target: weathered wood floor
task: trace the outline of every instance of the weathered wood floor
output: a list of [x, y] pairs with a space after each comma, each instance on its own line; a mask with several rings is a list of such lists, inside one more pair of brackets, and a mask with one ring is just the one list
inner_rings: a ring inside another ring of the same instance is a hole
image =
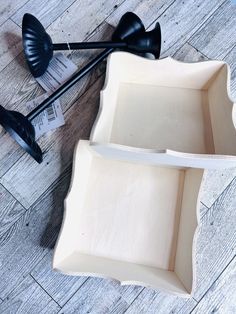
[[[69, 277], [51, 271], [52, 250], [59, 231], [63, 212], [63, 202], [70, 181], [73, 147], [80, 138], [87, 139], [99, 105], [99, 91], [103, 85], [105, 62], [62, 97], [61, 101], [66, 121], [66, 125], [40, 138], [39, 142], [45, 153], [44, 162], [39, 166], [28, 155], [24, 154], [1, 128], [0, 133], [0, 313], [48, 313], [145, 313], [225, 313], [236, 313], [236, 168], [225, 171], [206, 171], [202, 197], [200, 234], [197, 249], [197, 268], [198, 274], [197, 291], [192, 299], [187, 300], [142, 288], [129, 286], [121, 287], [117, 282], [93, 278]], [[26, 113], [25, 102], [42, 93], [42, 90], [29, 73], [25, 64], [21, 44], [21, 21], [24, 13], [29, 12], [37, 16], [46, 27], [55, 41], [75, 41], [93, 39], [109, 38], [112, 29], [111, 25], [116, 25], [121, 15], [127, 11], [134, 11], [143, 19], [147, 27], [151, 27], [157, 19], [161, 24], [163, 35], [162, 57], [170, 55], [180, 60], [195, 61], [209, 58], [226, 60], [231, 66], [231, 86], [232, 96], [236, 101], [236, 5], [228, 0], [109, 0], [86, 1], [72, 0], [4, 0], [0, 4], [0, 103], [6, 107]], [[72, 52], [72, 60], [81, 67], [97, 52]]]

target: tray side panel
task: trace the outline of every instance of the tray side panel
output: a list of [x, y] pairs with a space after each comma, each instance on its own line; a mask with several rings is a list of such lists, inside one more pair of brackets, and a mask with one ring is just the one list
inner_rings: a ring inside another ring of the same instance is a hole
[[90, 171], [84, 206], [83, 210], [78, 218], [78, 222], [77, 226], [79, 233], [77, 240], [77, 251], [83, 253], [136, 263], [160, 268], [169, 270], [172, 264], [175, 253], [175, 242], [177, 230], [179, 197], [183, 171], [176, 169], [161, 168], [111, 160], [98, 157], [94, 157]]
[[227, 88], [229, 84], [228, 79], [229, 81], [228, 75], [229, 75], [227, 66], [225, 65], [221, 70], [218, 75], [212, 83], [208, 91], [209, 105], [213, 135], [215, 150], [216, 154], [229, 155], [236, 155], [236, 132], [235, 127], [233, 123], [233, 103], [229, 97]]
[[196, 153], [200, 154], [207, 153], [207, 149], [206, 145], [203, 106], [203, 99], [202, 95], [203, 91], [192, 89], [167, 87], [148, 85], [122, 83], [120, 85], [111, 135], [109, 142], [129, 146], [150, 149], [156, 149], [160, 150], [169, 149], [187, 153]]
[[194, 236], [198, 223], [198, 218], [197, 214], [198, 206], [198, 197], [203, 175], [203, 170], [199, 169], [187, 169], [185, 173], [185, 178], [181, 210], [179, 229], [175, 266], [174, 270], [177, 275], [189, 293], [192, 291], [193, 282], [195, 274], [193, 274], [193, 262], [195, 250], [193, 247], [193, 240]]

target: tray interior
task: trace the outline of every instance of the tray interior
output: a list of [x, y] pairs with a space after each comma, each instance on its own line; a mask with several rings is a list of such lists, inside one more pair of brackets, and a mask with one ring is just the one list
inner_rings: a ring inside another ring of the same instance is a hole
[[[73, 274], [90, 273], [98, 273], [131, 283], [137, 282], [161, 288], [184, 293], [192, 289], [192, 246], [193, 236], [197, 223], [196, 213], [198, 190], [201, 182], [202, 170], [175, 168], [166, 168], [108, 159], [95, 154], [87, 145], [87, 141], [80, 141], [76, 159], [73, 182], [66, 203], [67, 208], [66, 217], [54, 259], [54, 267]], [[185, 225], [186, 219], [188, 224], [187, 229]], [[131, 269], [127, 275], [127, 269]]]
[[194, 89], [190, 89], [128, 83], [120, 83], [119, 88], [110, 141], [114, 143], [137, 147], [161, 149], [167, 148], [184, 152], [201, 153], [214, 153], [214, 145], [212, 136], [209, 136], [208, 143], [205, 138], [207, 123], [203, 122], [210, 118], [206, 116], [207, 112], [204, 112], [204, 106], [208, 105], [206, 102], [207, 95], [205, 91]]
[[234, 124], [236, 120], [235, 114], [232, 115], [233, 104], [228, 95], [228, 77], [227, 66], [221, 61], [212, 61], [189, 64], [178, 62], [170, 58], [156, 61], [146, 59], [120, 52], [110, 56], [109, 65], [105, 87], [101, 95], [101, 112], [93, 131], [91, 140], [98, 143], [112, 143], [141, 148], [161, 150], [171, 150], [185, 153], [200, 154], [213, 154], [236, 155], [236, 134]]

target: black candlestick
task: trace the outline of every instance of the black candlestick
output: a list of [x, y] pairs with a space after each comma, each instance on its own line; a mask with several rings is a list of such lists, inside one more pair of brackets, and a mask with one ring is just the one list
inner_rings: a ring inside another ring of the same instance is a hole
[[[91, 61], [82, 69], [76, 73], [45, 100], [34, 109], [26, 116], [16, 111], [11, 111], [6, 109], [0, 105], [0, 123], [9, 134], [15, 139], [17, 143], [39, 163], [41, 163], [43, 159], [43, 154], [35, 139], [35, 130], [31, 122], [33, 119], [77, 82], [106, 57], [116, 48], [122, 48], [126, 45], [129, 51], [136, 51], [138, 45], [140, 47], [139, 51], [146, 53], [153, 53], [157, 59], [160, 53], [161, 41], [161, 36], [160, 27], [158, 23], [153, 31], [149, 32], [145, 32], [142, 22], [135, 14], [128, 12], [121, 19], [113, 35], [113, 40], [121, 40], [111, 47], [110, 42], [105, 42], [108, 48], [101, 53]], [[29, 36], [39, 38], [35, 42], [36, 46], [30, 47], [28, 39], [23, 38], [25, 54], [31, 71], [35, 75], [46, 70], [49, 61], [47, 56], [52, 56], [52, 50], [49, 50], [51, 39], [36, 18], [36, 26], [31, 34], [29, 30], [26, 37]], [[82, 46], [82, 42], [77, 44]], [[126, 27], [128, 23], [130, 27]], [[125, 41], [129, 37], [129, 41]], [[27, 14], [26, 17], [31, 15]], [[129, 42], [129, 47], [127, 44]]]
[[53, 55], [54, 50], [96, 49], [101, 48], [109, 48], [120, 49], [140, 53], [144, 53], [147, 51], [154, 54], [155, 58], [159, 58], [160, 53], [161, 33], [159, 23], [156, 24], [155, 28], [151, 31], [146, 31], [142, 22], [138, 16], [131, 12], [127, 12], [121, 18], [112, 36], [112, 40], [103, 42], [89, 42], [67, 43], [57, 43], [53, 44], [51, 38], [42, 25], [33, 15], [26, 13], [23, 18], [22, 27], [22, 34], [25, 57], [31, 72], [34, 77], [38, 77], [44, 74]]

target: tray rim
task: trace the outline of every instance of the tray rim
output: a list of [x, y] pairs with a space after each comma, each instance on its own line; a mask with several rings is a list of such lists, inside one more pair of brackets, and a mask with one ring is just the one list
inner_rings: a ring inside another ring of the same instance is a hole
[[[231, 70], [229, 65], [225, 61], [217, 60], [207, 60], [192, 62], [185, 62], [177, 60], [169, 56], [161, 59], [149, 59], [126, 52], [122, 51], [117, 51], [112, 53], [108, 56], [106, 72], [105, 79], [103, 87], [100, 92], [100, 100], [98, 112], [91, 131], [90, 135], [90, 139], [91, 145], [97, 146], [100, 145], [106, 146], [110, 145], [111, 148], [115, 148], [123, 150], [129, 147], [130, 151], [137, 152], [143, 150], [143, 153], [162, 154], [166, 154], [168, 156], [182, 158], [184, 159], [180, 163], [176, 164], [182, 166], [186, 160], [194, 159], [190, 167], [195, 167], [211, 169], [213, 168], [216, 169], [236, 167], [236, 155], [209, 154], [205, 154], [189, 153], [173, 150], [167, 148], [162, 150], [157, 149], [136, 147], [113, 143], [111, 142], [97, 142], [95, 135], [97, 127], [99, 124], [99, 120], [103, 118], [103, 112], [107, 102], [103, 100], [105, 96], [110, 87], [110, 78], [112, 75], [112, 63], [115, 56], [128, 56], [128, 58], [138, 60], [143, 63], [148, 63], [153, 62], [155, 66], [155, 64], [165, 63], [174, 66], [178, 64], [186, 66], [190, 66], [194, 65], [197, 66], [206, 63], [218, 64], [222, 66], [226, 66], [226, 90], [228, 99], [232, 105], [232, 110], [231, 115], [232, 121], [235, 131], [235, 137], [236, 135], [236, 103], [232, 98], [230, 90], [230, 86]], [[199, 162], [204, 162], [204, 160], [209, 161], [217, 161], [222, 160], [222, 164], [212, 166], [207, 164], [205, 165], [200, 165]], [[176, 158], [175, 162], [178, 162], [177, 158]], [[166, 165], [169, 166], [168, 162]]]
[[[67, 205], [70, 195], [73, 191], [72, 190], [73, 184], [76, 179], [75, 169], [77, 157], [79, 153], [79, 146], [80, 142], [88, 144], [87, 148], [91, 150], [93, 154], [99, 157], [103, 157], [95, 151], [88, 140], [79, 140], [76, 145], [74, 151], [72, 172], [70, 184], [67, 194], [64, 200], [64, 210], [62, 222], [59, 234], [54, 248], [52, 262], [52, 267], [54, 270], [63, 274], [78, 276], [91, 276], [101, 278], [114, 280], [120, 284], [121, 286], [126, 285], [140, 285], [144, 287], [153, 289], [156, 291], [160, 291], [181, 297], [186, 298], [192, 297], [196, 289], [197, 285], [197, 262], [196, 256], [197, 242], [200, 232], [200, 196], [203, 185], [203, 180], [205, 173], [204, 168], [201, 176], [201, 180], [197, 194], [196, 204], [194, 213], [196, 214], [196, 227], [193, 233], [193, 236], [191, 248], [191, 254], [192, 276], [192, 285], [190, 293], [183, 284], [181, 280], [175, 272], [166, 270], [166, 272], [171, 272], [175, 274], [180, 282], [186, 290], [186, 293], [174, 292], [164, 288], [158, 288], [149, 284], [140, 281], [120, 280], [115, 277], [95, 272], [65, 271], [56, 266], [56, 252], [60, 249], [58, 249], [60, 240], [63, 236], [63, 232], [69, 212], [69, 209]], [[100, 257], [95, 255], [89, 255], [92, 257]], [[185, 167], [177, 166], [180, 168], [184, 168]], [[115, 260], [110, 258], [106, 259]], [[126, 263], [131, 263], [129, 262], [123, 262]], [[159, 165], [162, 167], [164, 165]], [[87, 255], [82, 253], [81, 253], [83, 255]], [[140, 264], [132, 263], [138, 265]]]

